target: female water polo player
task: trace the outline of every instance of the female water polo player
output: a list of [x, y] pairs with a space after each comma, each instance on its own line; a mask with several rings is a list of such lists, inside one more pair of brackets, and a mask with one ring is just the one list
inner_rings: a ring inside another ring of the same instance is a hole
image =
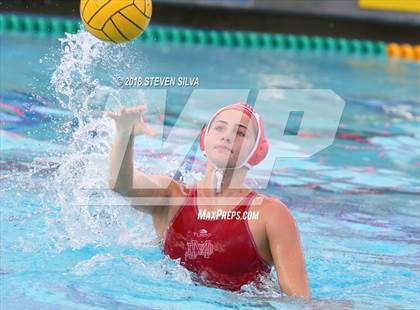
[[[245, 178], [249, 169], [263, 160], [267, 153], [268, 147], [261, 118], [251, 106], [240, 103], [224, 107], [216, 112], [202, 131], [200, 137], [200, 147], [207, 159], [204, 178], [191, 187], [167, 176], [146, 174], [133, 168], [133, 145], [135, 136], [141, 134], [153, 135], [154, 131], [144, 123], [142, 115], [146, 108], [142, 105], [132, 109], [123, 108], [118, 113], [106, 112], [115, 121], [117, 132], [110, 156], [110, 187], [125, 197], [140, 199], [131, 199], [133, 207], [152, 216], [156, 233], [162, 240], [163, 252], [173, 259], [180, 259], [181, 264], [189, 270], [196, 281], [206, 285], [234, 291], [239, 290], [242, 285], [252, 282], [258, 284], [261, 276], [268, 275], [273, 264], [277, 272], [279, 285], [282, 291], [289, 295], [309, 298], [310, 294], [305, 267], [304, 257], [296, 224], [287, 207], [276, 198], [258, 193], [245, 185]], [[153, 205], [147, 202], [148, 197], [154, 198]], [[213, 215], [204, 218], [200, 214]]]

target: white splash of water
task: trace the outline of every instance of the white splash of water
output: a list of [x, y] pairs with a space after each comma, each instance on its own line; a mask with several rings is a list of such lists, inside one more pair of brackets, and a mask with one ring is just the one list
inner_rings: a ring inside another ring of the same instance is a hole
[[189, 285], [193, 283], [191, 279], [190, 272], [182, 266], [180, 265], [179, 260], [174, 261], [165, 256], [162, 260], [144, 262], [142, 258], [126, 255], [106, 253], [107, 254], [97, 254], [86, 260], [78, 262], [70, 271], [71, 274], [82, 276], [91, 275], [96, 272], [100, 272], [108, 269], [110, 264], [114, 263], [123, 262], [129, 266], [130, 273], [145, 277], [149, 277], [155, 279], [160, 279], [165, 282], [170, 281], [175, 281], [184, 284]]
[[[150, 222], [147, 222], [145, 216], [129, 208], [125, 200], [107, 189], [108, 171], [108, 156], [113, 138], [114, 128], [112, 121], [103, 116], [106, 101], [105, 97], [115, 91], [110, 86], [114, 81], [112, 77], [122, 72], [126, 74], [134, 67], [135, 55], [130, 45], [116, 45], [102, 42], [83, 30], [75, 34], [68, 34], [61, 41], [61, 59], [51, 79], [51, 88], [55, 93], [60, 105], [72, 112], [75, 118], [71, 124], [65, 124], [61, 129], [71, 136], [68, 152], [63, 156], [53, 159], [61, 164], [49, 182], [48, 191], [56, 197], [55, 201], [58, 215], [47, 219], [54, 244], [59, 251], [68, 248], [81, 248], [89, 244], [97, 246], [121, 245], [136, 246], [155, 242], [156, 236]], [[113, 202], [110, 206], [89, 204], [90, 199], [97, 196]], [[116, 203], [127, 206], [116, 207]], [[136, 69], [142, 68], [137, 62]]]

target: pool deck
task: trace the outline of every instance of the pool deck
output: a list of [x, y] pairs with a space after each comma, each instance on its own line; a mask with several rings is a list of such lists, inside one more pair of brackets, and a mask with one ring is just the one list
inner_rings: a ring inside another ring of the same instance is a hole
[[[409, 43], [415, 45], [420, 43], [420, 14], [384, 11], [359, 10], [354, 1], [340, 1], [340, 3], [348, 3], [342, 8], [332, 5], [331, 0], [318, 1], [320, 5], [311, 5], [307, 0], [303, 0], [298, 10], [293, 6], [290, 0], [278, 1], [275, 7], [269, 7], [269, 1], [254, 1], [252, 6], [246, 5], [238, 6], [193, 4], [194, 0], [173, 2], [166, 0], [154, 0], [153, 23], [219, 30], [232, 29], [246, 31], [251, 31], [312, 35], [377, 40], [400, 43]], [[10, 3], [0, 3], [0, 12], [33, 13], [79, 17], [79, 0], [37, 2], [21, 0]]]

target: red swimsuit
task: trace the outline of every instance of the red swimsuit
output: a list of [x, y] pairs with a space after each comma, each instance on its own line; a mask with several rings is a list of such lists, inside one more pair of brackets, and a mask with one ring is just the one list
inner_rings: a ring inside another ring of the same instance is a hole
[[259, 255], [252, 235], [247, 220], [242, 218], [243, 212], [248, 210], [253, 199], [259, 194], [252, 190], [232, 211], [241, 212], [241, 219], [224, 219], [210, 220], [198, 219], [198, 209], [196, 203], [197, 190], [194, 185], [190, 190], [185, 202], [179, 209], [169, 225], [164, 242], [164, 253], [173, 259], [180, 259], [183, 266], [192, 271], [194, 280], [208, 286], [213, 286], [234, 291], [239, 290], [241, 286], [257, 279], [259, 274], [268, 274], [272, 267]]

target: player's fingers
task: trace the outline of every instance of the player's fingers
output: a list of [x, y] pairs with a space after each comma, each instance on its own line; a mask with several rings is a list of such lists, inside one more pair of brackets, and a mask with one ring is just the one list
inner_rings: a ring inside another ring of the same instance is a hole
[[146, 133], [151, 136], [156, 136], [158, 134], [156, 130], [153, 128], [149, 126], [147, 126]]
[[140, 114], [144, 111], [143, 110], [138, 108], [139, 107], [133, 107], [131, 108], [127, 108], [126, 111], [127, 114]]
[[135, 111], [142, 112], [143, 112], [147, 110], [147, 106], [145, 105], [138, 105], [135, 109], [137, 110]]
[[157, 135], [157, 131], [151, 127], [146, 125], [147, 124], [141, 123], [139, 123], [137, 128], [138, 132], [144, 134], [148, 135], [153, 136]]
[[106, 111], [104, 114], [109, 117], [113, 119], [116, 119], [117, 115], [115, 112], [110, 111]]

